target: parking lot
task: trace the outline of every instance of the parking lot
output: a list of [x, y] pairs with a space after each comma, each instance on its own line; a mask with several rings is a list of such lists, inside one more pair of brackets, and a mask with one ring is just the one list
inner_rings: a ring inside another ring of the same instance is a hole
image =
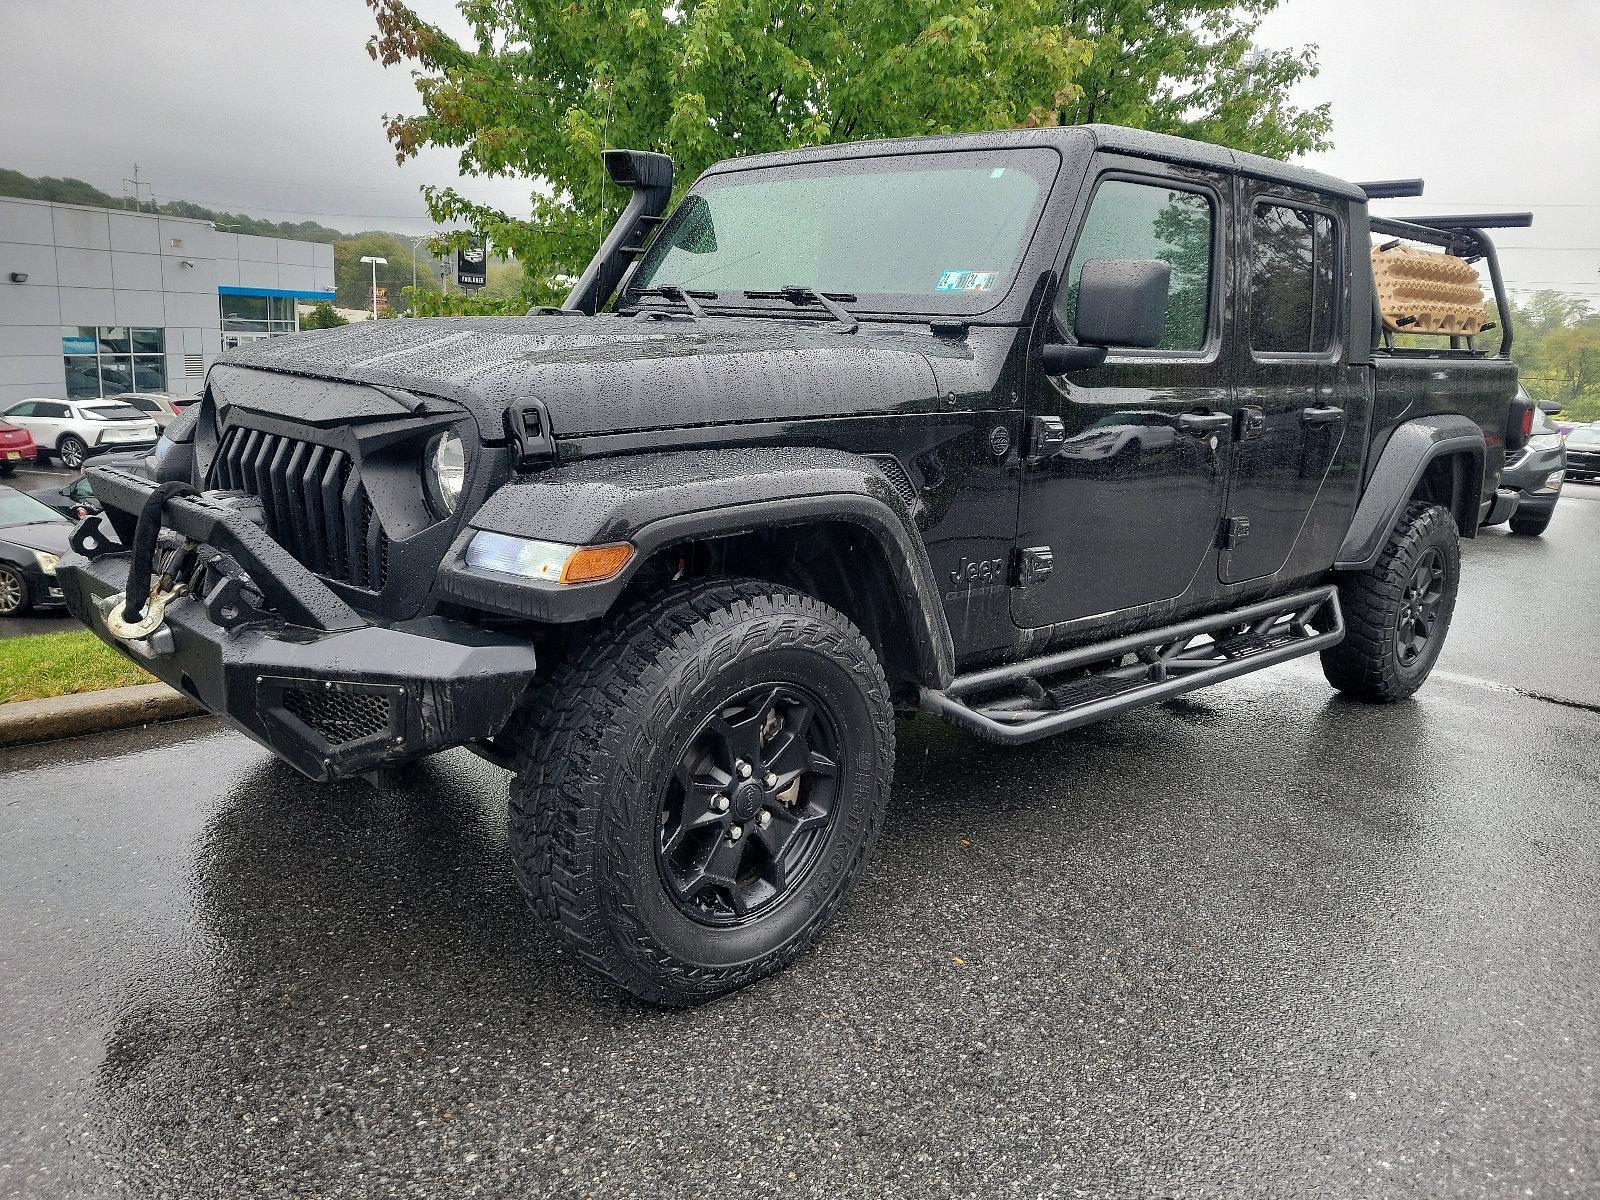
[[504, 772], [454, 751], [388, 783], [313, 786], [210, 719], [0, 754], [0, 1101], [0, 1196], [904, 1195], [1573, 1197], [1600, 1195], [1600, 640], [1593, 636], [1600, 567], [1600, 489], [1571, 485], [1543, 539], [1489, 532], [1466, 547], [1461, 603], [1439, 672], [1418, 699], [1383, 709], [1338, 700], [1306, 661], [1019, 750], [996, 749], [926, 720], [902, 724], [899, 781], [878, 853], [853, 903], [815, 951], [782, 976], [691, 1013], [647, 1010], [590, 980], [526, 914], [506, 864]]

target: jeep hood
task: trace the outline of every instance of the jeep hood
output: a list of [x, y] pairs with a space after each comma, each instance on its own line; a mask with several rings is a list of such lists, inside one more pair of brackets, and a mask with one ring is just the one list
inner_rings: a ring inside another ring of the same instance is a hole
[[855, 334], [840, 334], [832, 324], [778, 317], [638, 320], [605, 315], [382, 320], [270, 339], [225, 356], [226, 364], [320, 379], [370, 385], [453, 401], [471, 410], [485, 439], [500, 437], [507, 408], [533, 397], [545, 402], [557, 438], [726, 423], [868, 414], [938, 404], [938, 390], [929, 355], [950, 354], [949, 342], [926, 333], [862, 327]]

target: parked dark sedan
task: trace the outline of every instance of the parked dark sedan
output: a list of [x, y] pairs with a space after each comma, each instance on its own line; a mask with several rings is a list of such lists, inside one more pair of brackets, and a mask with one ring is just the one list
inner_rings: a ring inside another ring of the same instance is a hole
[[56, 577], [57, 560], [68, 551], [68, 539], [75, 523], [32, 497], [11, 487], [0, 486], [0, 617], [20, 615], [36, 607], [60, 606], [65, 602]]
[[101, 504], [95, 496], [92, 486], [85, 475], [79, 474], [61, 486], [30, 490], [27, 494], [64, 516], [76, 519], [101, 511]]
[[1600, 423], [1574, 427], [1567, 437], [1566, 447], [1567, 455], [1567, 478], [1580, 481], [1592, 481], [1600, 477]]
[[1543, 533], [1551, 521], [1564, 479], [1570, 473], [1563, 435], [1548, 413], [1535, 406], [1531, 435], [1524, 449], [1509, 458], [1502, 475], [1502, 487], [1519, 493], [1519, 503], [1509, 519], [1511, 533], [1536, 537]]

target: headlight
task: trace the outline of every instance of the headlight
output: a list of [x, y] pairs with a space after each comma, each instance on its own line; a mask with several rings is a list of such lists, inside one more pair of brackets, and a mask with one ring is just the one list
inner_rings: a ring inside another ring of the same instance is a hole
[[54, 575], [59, 562], [59, 556], [53, 553], [34, 551], [34, 557], [41, 571], [47, 575]]
[[1558, 433], [1548, 433], [1533, 436], [1527, 443], [1529, 449], [1535, 451], [1544, 451], [1558, 448], [1562, 442], [1562, 436]]
[[465, 559], [469, 567], [565, 584], [597, 582], [613, 578], [627, 565], [633, 554], [633, 547], [626, 543], [588, 547], [523, 538], [480, 530], [473, 537], [466, 550]]
[[466, 472], [464, 447], [460, 438], [453, 433], [447, 432], [433, 436], [424, 453], [425, 473], [429, 497], [440, 516], [447, 516], [454, 512], [464, 486]]

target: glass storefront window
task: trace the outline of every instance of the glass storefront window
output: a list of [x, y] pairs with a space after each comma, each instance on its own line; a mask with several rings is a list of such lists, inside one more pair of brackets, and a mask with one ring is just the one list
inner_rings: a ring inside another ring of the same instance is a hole
[[230, 335], [278, 335], [297, 332], [297, 301], [291, 297], [234, 295], [222, 295], [221, 300], [222, 328], [225, 348], [232, 348], [238, 339], [230, 340]]
[[67, 392], [70, 398], [102, 397], [124, 392], [164, 391], [166, 387], [165, 330], [156, 328], [63, 326], [62, 344], [65, 363]]

